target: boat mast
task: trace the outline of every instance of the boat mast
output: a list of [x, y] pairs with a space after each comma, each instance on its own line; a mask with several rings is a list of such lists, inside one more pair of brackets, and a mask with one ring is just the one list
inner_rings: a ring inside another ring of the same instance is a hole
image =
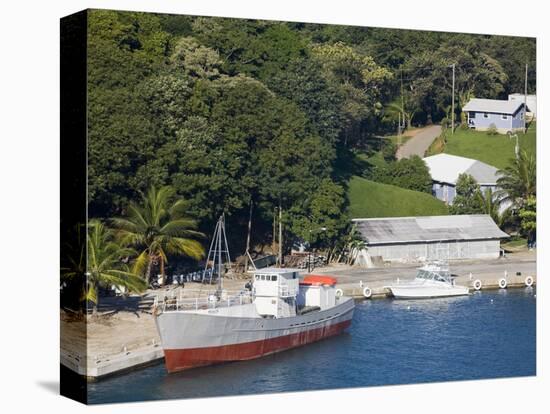
[[210, 262], [212, 259], [211, 270], [208, 279], [209, 284], [211, 284], [214, 273], [217, 272], [217, 292], [221, 294], [222, 286], [222, 281], [224, 265], [224, 258], [225, 260], [225, 265], [230, 269], [231, 262], [225, 229], [225, 216], [223, 213], [218, 220], [214, 231], [203, 274], [203, 281], [206, 281]]
[[222, 234], [221, 234], [224, 228], [224, 216], [223, 213], [220, 219], [219, 223], [218, 240], [218, 278], [217, 282], [218, 286], [218, 292], [221, 292], [222, 286], [222, 254], [221, 256], [222, 250]]

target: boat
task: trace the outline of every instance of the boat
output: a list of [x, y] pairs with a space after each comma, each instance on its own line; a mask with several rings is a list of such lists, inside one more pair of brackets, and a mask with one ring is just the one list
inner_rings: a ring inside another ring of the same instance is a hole
[[433, 261], [425, 264], [417, 270], [415, 280], [402, 282], [398, 278], [397, 283], [387, 287], [395, 298], [405, 299], [428, 298], [456, 296], [465, 295], [469, 295], [469, 288], [465, 286], [456, 285], [454, 278], [449, 270], [448, 264], [440, 261]]
[[[354, 309], [354, 298], [337, 295], [336, 278], [329, 276], [308, 275], [302, 278], [298, 269], [278, 268], [273, 267], [252, 271], [252, 278], [249, 289], [237, 292], [225, 291], [221, 284], [223, 272], [218, 261], [218, 290], [195, 298], [173, 298], [157, 304], [153, 313], [164, 353], [166, 370], [171, 373], [198, 367], [234, 361], [249, 360], [300, 346], [339, 334], [351, 325]], [[218, 234], [213, 258], [221, 257], [221, 242], [226, 238]], [[223, 222], [219, 227], [223, 230]]]

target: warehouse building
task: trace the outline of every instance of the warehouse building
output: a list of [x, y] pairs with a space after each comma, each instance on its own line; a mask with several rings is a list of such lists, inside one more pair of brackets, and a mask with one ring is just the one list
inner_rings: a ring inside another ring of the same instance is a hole
[[385, 262], [401, 262], [405, 263], [420, 262], [428, 260], [444, 260], [489, 259], [498, 258], [500, 254], [500, 240], [509, 237], [506, 233], [502, 232], [489, 215], [450, 215], [448, 216], [402, 217], [358, 219], [353, 220], [367, 246], [357, 257], [356, 263], [365, 266], [372, 266]]

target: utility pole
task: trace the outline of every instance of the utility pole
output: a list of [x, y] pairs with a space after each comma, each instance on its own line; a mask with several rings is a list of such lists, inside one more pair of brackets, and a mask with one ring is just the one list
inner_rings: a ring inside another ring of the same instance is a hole
[[527, 70], [529, 66], [526, 62], [525, 67], [525, 88], [523, 92], [523, 133], [526, 134], [527, 132]]
[[403, 125], [405, 128], [405, 118], [404, 105], [403, 86], [403, 71], [401, 68], [401, 112], [403, 115]]
[[455, 116], [455, 65], [453, 62], [452, 67], [452, 71], [453, 69], [452, 76], [452, 122], [451, 126], [452, 132], [452, 134], [454, 134]]
[[397, 132], [398, 140], [398, 146], [402, 145], [401, 144], [401, 112], [398, 112], [398, 128]]
[[278, 250], [279, 267], [282, 267], [283, 263], [283, 250], [282, 229], [282, 204], [280, 200], [279, 202], [279, 212], [278, 210], [279, 215], [278, 230], [279, 230], [278, 239], [279, 243]]

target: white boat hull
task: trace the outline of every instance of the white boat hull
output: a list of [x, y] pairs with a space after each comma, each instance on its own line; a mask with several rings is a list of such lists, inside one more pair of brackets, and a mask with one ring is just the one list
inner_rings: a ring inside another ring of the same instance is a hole
[[462, 286], [455, 286], [442, 283], [432, 282], [434, 283], [403, 283], [387, 287], [395, 298], [404, 299], [427, 298], [446, 297], [468, 295], [469, 291], [468, 287]]
[[170, 373], [196, 367], [231, 361], [252, 359], [299, 346], [338, 334], [350, 326], [354, 308], [354, 299], [342, 297], [334, 307], [291, 317], [275, 318], [247, 317], [253, 310], [254, 304], [235, 306], [227, 309], [232, 315], [217, 314], [211, 311], [174, 311], [161, 313], [156, 318], [157, 327], [160, 334], [164, 351], [166, 368]]

